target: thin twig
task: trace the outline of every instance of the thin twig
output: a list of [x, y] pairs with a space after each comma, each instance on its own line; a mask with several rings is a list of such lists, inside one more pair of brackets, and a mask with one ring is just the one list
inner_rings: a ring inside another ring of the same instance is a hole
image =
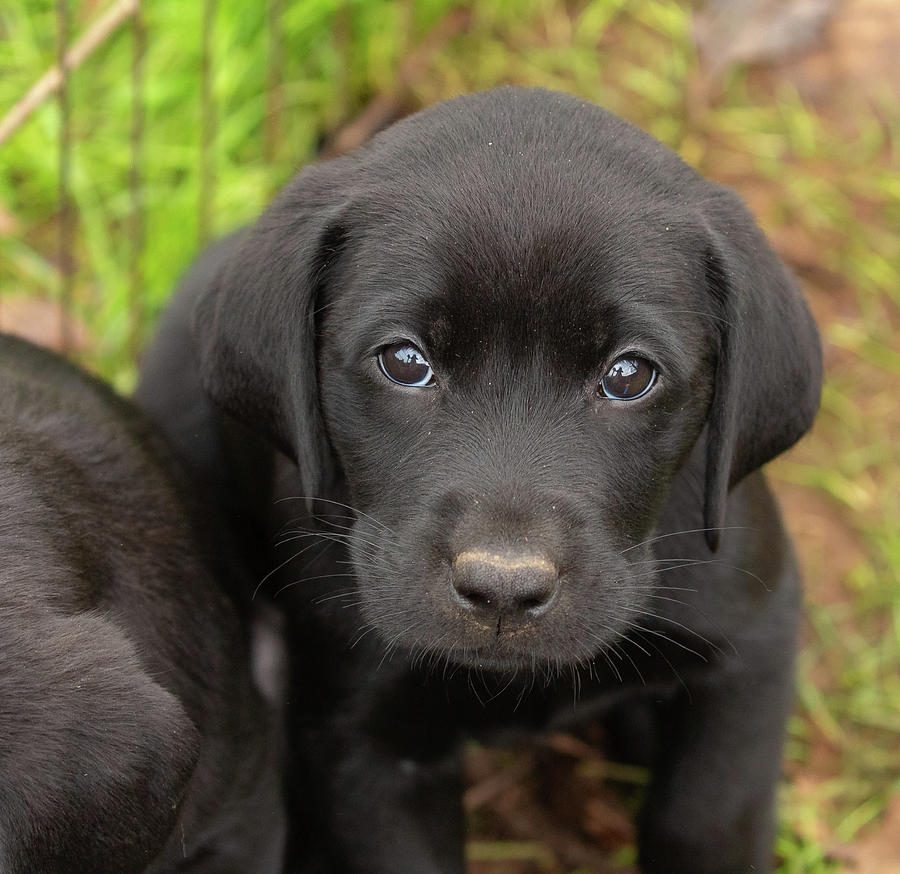
[[198, 217], [198, 240], [201, 245], [208, 243], [211, 237], [212, 217], [212, 205], [215, 195], [215, 159], [214, 144], [217, 124], [214, 85], [213, 57], [214, 53], [213, 39], [215, 22], [217, 11], [217, 0], [204, 0], [203, 7], [201, 69], [201, 130]]
[[129, 222], [130, 251], [129, 256], [129, 351], [132, 361], [137, 360], [142, 324], [142, 302], [143, 280], [141, 260], [145, 238], [142, 167], [144, 131], [144, 63], [146, 48], [146, 33], [140, 7], [140, 0], [136, 0], [138, 7], [132, 21], [131, 93], [132, 113], [130, 137], [131, 161], [129, 176], [130, 209]]
[[528, 776], [533, 767], [533, 759], [522, 754], [513, 765], [476, 782], [465, 791], [463, 798], [463, 805], [466, 810], [476, 810], [489, 803], [498, 796], [523, 780]]
[[70, 319], [74, 281], [73, 244], [74, 233], [71, 188], [71, 122], [68, 80], [69, 69], [66, 64], [65, 56], [69, 38], [70, 16], [68, 0], [57, 0], [56, 6], [57, 26], [57, 63], [62, 72], [57, 95], [59, 112], [58, 202], [59, 206], [57, 256], [59, 275], [59, 349], [64, 355], [72, 346]]
[[264, 133], [264, 157], [267, 162], [273, 162], [280, 145], [284, 104], [284, 94], [283, 90], [284, 70], [283, 10], [284, 0], [269, 0], [267, 12], [268, 40], [268, 57], [266, 99], [266, 111]]
[[577, 831], [561, 825], [541, 801], [534, 789], [523, 782], [507, 786], [490, 801], [490, 813], [501, 821], [506, 829], [515, 839], [525, 840], [538, 838], [568, 870], [573, 868], [586, 869], [599, 874], [636, 874], [633, 868], [621, 868], [611, 862], [607, 852], [581, 838]]
[[[62, 66], [67, 71], [74, 70], [115, 31], [117, 27], [134, 13], [138, 7], [138, 0], [119, 0], [101, 16], [63, 56]], [[59, 90], [63, 80], [61, 65], [57, 64], [44, 73], [32, 87], [9, 111], [0, 123], [0, 144], [10, 137], [15, 130], [22, 125], [37, 107], [49, 97]]]

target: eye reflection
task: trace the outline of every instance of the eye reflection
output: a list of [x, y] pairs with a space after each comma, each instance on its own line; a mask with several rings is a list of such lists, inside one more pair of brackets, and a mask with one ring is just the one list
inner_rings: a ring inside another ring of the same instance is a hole
[[404, 340], [386, 347], [379, 352], [376, 357], [381, 371], [388, 379], [397, 384], [409, 387], [424, 387], [433, 383], [434, 379], [433, 370], [421, 351], [414, 345]]
[[657, 372], [653, 364], [646, 359], [636, 356], [625, 356], [616, 360], [602, 379], [599, 386], [599, 393], [607, 398], [619, 400], [634, 400], [646, 394], [656, 382]]

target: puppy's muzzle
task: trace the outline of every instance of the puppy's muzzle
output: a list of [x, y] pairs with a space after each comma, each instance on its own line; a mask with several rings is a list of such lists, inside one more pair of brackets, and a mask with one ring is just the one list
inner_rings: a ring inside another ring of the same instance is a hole
[[558, 569], [545, 555], [513, 549], [495, 550], [475, 548], [459, 552], [452, 564], [452, 583], [458, 601], [466, 608], [501, 615], [538, 615], [548, 607], [557, 592], [559, 581]]

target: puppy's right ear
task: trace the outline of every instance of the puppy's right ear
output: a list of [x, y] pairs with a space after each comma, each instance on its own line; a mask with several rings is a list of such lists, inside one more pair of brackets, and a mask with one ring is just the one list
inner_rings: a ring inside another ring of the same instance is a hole
[[234, 248], [223, 255], [213, 281], [200, 298], [194, 313], [193, 325], [203, 386], [217, 405], [255, 430], [263, 432], [298, 464], [306, 496], [318, 495], [332, 462], [319, 404], [317, 375], [316, 314], [319, 293], [348, 236], [344, 218], [350, 198], [347, 158], [308, 167], [280, 193], [256, 224], [236, 238]]
[[724, 523], [728, 493], [744, 477], [793, 445], [810, 428], [819, 404], [822, 370], [822, 356], [817, 328], [803, 297], [741, 201], [725, 189], [710, 185], [711, 194], [702, 206], [707, 236], [705, 259], [708, 290], [718, 306], [719, 344], [714, 390], [707, 428], [707, 458], [704, 517], [707, 543], [713, 552], [718, 547], [720, 531]]

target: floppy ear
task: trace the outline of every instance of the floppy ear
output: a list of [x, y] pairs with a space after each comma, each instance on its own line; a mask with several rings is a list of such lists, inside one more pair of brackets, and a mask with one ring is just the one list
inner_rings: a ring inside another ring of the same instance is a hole
[[320, 290], [343, 245], [346, 229], [343, 219], [349, 197], [345, 158], [307, 168], [278, 195], [256, 224], [238, 237], [233, 248], [222, 257], [213, 282], [206, 288], [194, 311], [193, 327], [203, 387], [218, 406], [258, 431], [262, 431], [298, 464], [306, 496], [318, 494], [331, 466], [331, 454], [323, 425], [318, 396], [316, 333], [316, 301]]
[[717, 187], [714, 196], [702, 204], [708, 239], [705, 263], [708, 288], [720, 308], [720, 346], [707, 431], [704, 525], [711, 550], [717, 549], [729, 489], [749, 473], [793, 445], [810, 427], [818, 407], [822, 372], [821, 350], [816, 326], [799, 290], [742, 203], [732, 193]]

